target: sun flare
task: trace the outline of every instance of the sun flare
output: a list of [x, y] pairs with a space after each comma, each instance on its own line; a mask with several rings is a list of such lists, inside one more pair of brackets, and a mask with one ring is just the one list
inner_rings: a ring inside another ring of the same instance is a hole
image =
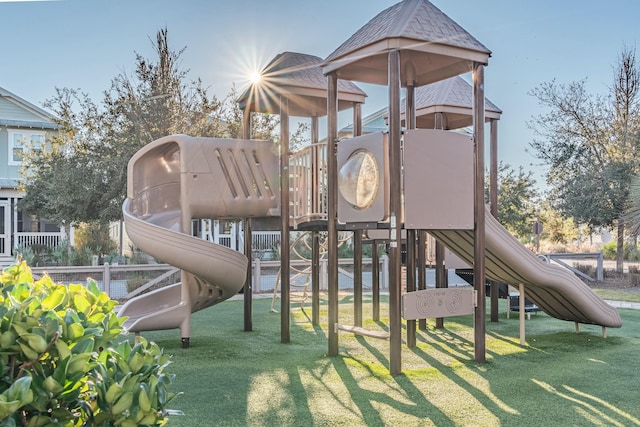
[[255, 71], [250, 74], [249, 78], [252, 84], [256, 84], [260, 82], [262, 78], [261, 74], [257, 71]]

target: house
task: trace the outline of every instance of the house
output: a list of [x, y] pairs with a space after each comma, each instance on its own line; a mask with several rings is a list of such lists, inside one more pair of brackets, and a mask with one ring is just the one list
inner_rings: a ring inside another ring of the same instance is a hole
[[[385, 107], [375, 112], [368, 115], [362, 119], [362, 134], [368, 134], [378, 132], [385, 132], [388, 128], [388, 108]], [[338, 138], [341, 139], [353, 136], [353, 124], [351, 123], [341, 129], [340, 128]], [[325, 137], [322, 141], [326, 141]]]
[[18, 209], [18, 202], [25, 194], [18, 189], [22, 157], [28, 147], [44, 147], [48, 136], [57, 131], [57, 126], [52, 115], [0, 86], [0, 265], [8, 265], [13, 261], [16, 248], [21, 248], [38, 246], [45, 247], [56, 247], [62, 243], [65, 233], [57, 225], [39, 217], [36, 213], [24, 212]]

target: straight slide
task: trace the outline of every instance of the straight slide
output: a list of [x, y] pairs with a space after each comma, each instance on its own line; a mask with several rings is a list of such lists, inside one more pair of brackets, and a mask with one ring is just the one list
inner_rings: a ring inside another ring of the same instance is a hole
[[[546, 263], [523, 245], [486, 210], [485, 219], [486, 273], [488, 278], [517, 287], [522, 283], [525, 287], [526, 297], [548, 314], [556, 318], [579, 323], [599, 325], [605, 327], [621, 327], [622, 323], [618, 310], [604, 301], [573, 273], [559, 266]], [[473, 266], [474, 240], [472, 230], [429, 230], [431, 234], [467, 263]]]

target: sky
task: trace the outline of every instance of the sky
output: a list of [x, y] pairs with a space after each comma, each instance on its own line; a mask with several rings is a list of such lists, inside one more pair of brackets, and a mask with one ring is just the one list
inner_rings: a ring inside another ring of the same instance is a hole
[[[189, 79], [200, 78], [211, 94], [223, 99], [234, 83], [241, 91], [248, 84], [251, 73], [263, 67], [277, 54], [288, 51], [326, 57], [378, 13], [398, 2], [394, 0], [88, 0], [13, 1], [0, 0], [0, 86], [38, 106], [55, 95], [55, 87], [78, 88], [99, 102], [115, 76], [133, 73], [136, 53], [153, 59], [151, 40], [160, 28], [168, 28], [170, 48], [177, 50], [185, 47], [180, 68], [189, 69]], [[430, 0], [435, 5], [493, 52], [485, 71], [485, 96], [503, 111], [498, 128], [498, 159], [514, 167], [533, 171], [538, 184], [543, 184], [543, 168], [536, 165], [540, 162], [527, 150], [534, 137], [529, 124], [545, 111], [529, 92], [546, 82], [567, 83], [587, 79], [587, 89], [594, 94], [607, 94], [613, 82], [613, 67], [622, 48], [637, 48], [640, 2], [636, 0], [483, 0]], [[388, 105], [386, 87], [358, 84], [369, 95], [362, 109], [363, 117]]]

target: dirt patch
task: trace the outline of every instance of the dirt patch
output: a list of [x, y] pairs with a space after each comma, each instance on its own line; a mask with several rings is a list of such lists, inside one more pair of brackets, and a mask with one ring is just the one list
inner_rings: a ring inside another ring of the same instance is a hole
[[614, 270], [605, 269], [604, 274], [604, 280], [595, 282], [586, 282], [591, 288], [600, 289], [608, 289], [629, 292], [640, 293], [640, 275], [636, 274], [622, 273], [618, 273]]

